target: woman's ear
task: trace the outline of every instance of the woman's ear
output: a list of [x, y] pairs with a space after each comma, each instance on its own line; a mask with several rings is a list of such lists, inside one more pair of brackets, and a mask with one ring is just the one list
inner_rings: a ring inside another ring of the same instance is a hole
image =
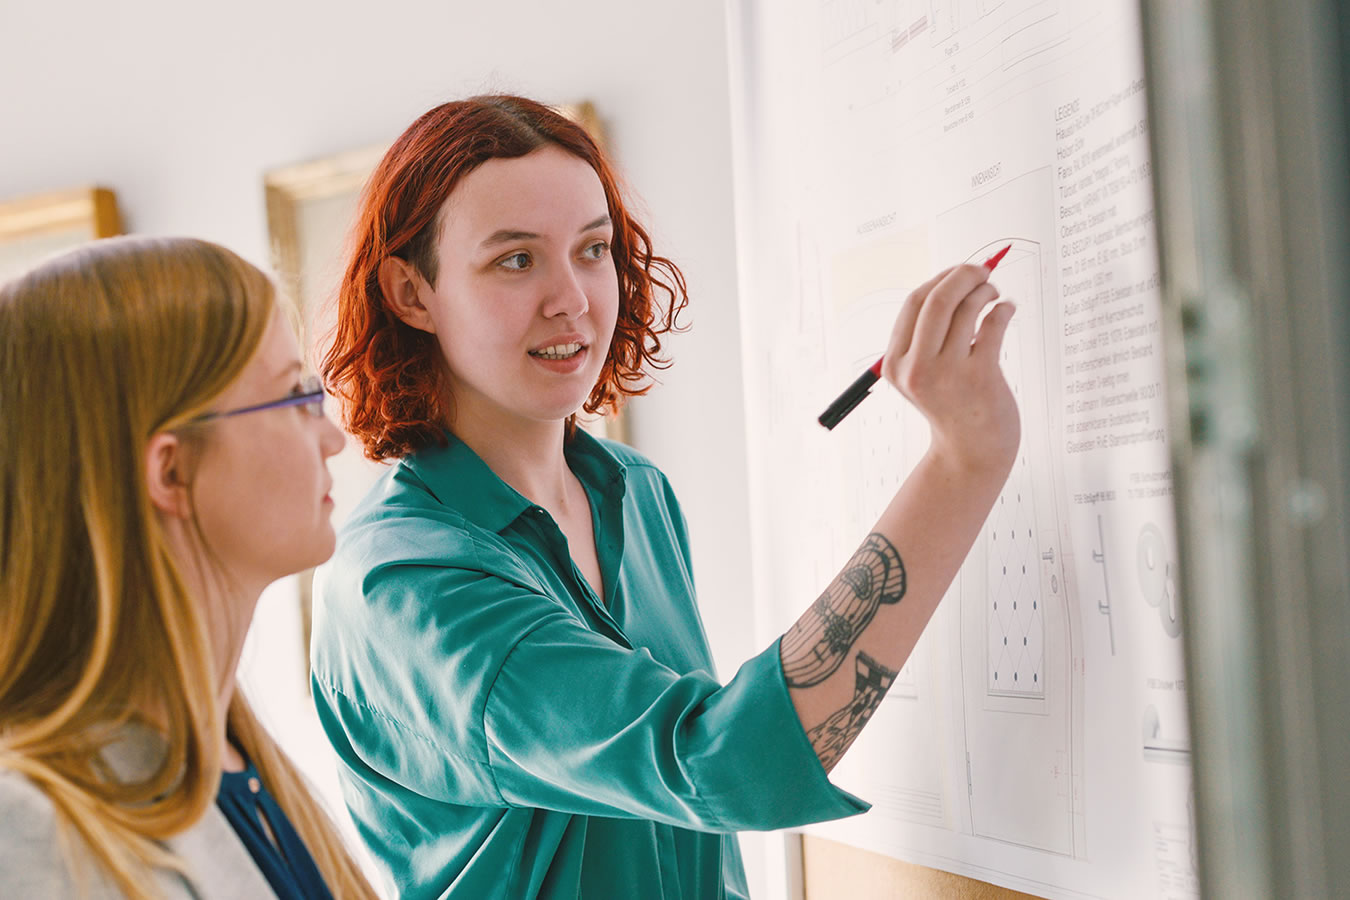
[[147, 448], [145, 460], [147, 485], [152, 505], [164, 515], [185, 520], [190, 519], [192, 514], [190, 493], [186, 471], [185, 447], [178, 437], [170, 433], [159, 433], [152, 437]]
[[419, 298], [419, 287], [424, 281], [414, 267], [404, 260], [390, 255], [381, 262], [378, 273], [378, 281], [387, 306], [400, 320], [414, 328], [435, 334], [435, 327], [428, 311]]

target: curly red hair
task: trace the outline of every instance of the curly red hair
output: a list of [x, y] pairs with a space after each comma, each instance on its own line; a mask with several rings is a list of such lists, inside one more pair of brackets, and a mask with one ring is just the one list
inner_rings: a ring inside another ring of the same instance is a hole
[[544, 145], [556, 145], [591, 164], [603, 186], [613, 227], [611, 246], [620, 296], [616, 327], [599, 379], [582, 408], [590, 414], [619, 409], [628, 397], [649, 391], [646, 368], [664, 369], [671, 363], [660, 356], [662, 335], [678, 329], [677, 316], [689, 302], [683, 275], [670, 260], [653, 254], [648, 234], [626, 209], [616, 176], [599, 147], [582, 127], [546, 105], [520, 97], [493, 94], [439, 105], [421, 116], [399, 137], [377, 165], [364, 190], [351, 238], [351, 256], [338, 291], [336, 326], [321, 367], [329, 390], [344, 401], [344, 426], [363, 442], [366, 457], [379, 460], [406, 455], [434, 442], [443, 442], [450, 409], [443, 359], [435, 337], [405, 324], [389, 308], [378, 281], [381, 262], [392, 255], [407, 261], [432, 285], [436, 279], [440, 210], [460, 180], [490, 158], [519, 158]]

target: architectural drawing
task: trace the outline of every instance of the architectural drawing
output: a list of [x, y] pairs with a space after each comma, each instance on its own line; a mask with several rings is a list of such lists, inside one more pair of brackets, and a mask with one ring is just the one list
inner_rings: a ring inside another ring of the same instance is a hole
[[1118, 0], [740, 0], [748, 3], [738, 172], [755, 184], [738, 211], [738, 235], [751, 250], [743, 289], [747, 427], [756, 551], [756, 611], [766, 639], [778, 636], [850, 556], [929, 446], [929, 426], [899, 393], [884, 383], [833, 432], [820, 429], [815, 417], [885, 349], [897, 312], [913, 288], [953, 262], [978, 262], [1013, 244], [991, 280], [1016, 307], [1000, 361], [1021, 413], [1022, 441], [1011, 472], [958, 575], [865, 731], [832, 772], [832, 780], [875, 804], [867, 815], [809, 827], [824, 837], [1048, 897], [1183, 898], [1196, 894], [1189, 810], [1189, 757], [1168, 457], [1162, 405], [1158, 285], [1147, 168], [1141, 62], [1127, 39], [1139, 29], [1134, 6]]
[[1161, 532], [1156, 526], [1150, 523], [1141, 530], [1138, 542], [1137, 565], [1140, 591], [1148, 605], [1157, 609], [1160, 624], [1164, 632], [1171, 638], [1178, 638], [1182, 632], [1177, 597], [1177, 582], [1175, 570]]
[[1103, 589], [1097, 605], [1098, 612], [1106, 618], [1111, 655], [1116, 656], [1116, 646], [1110, 596], [1110, 577], [1106, 558], [1104, 528], [1102, 522], [1102, 515], [1097, 515], [1098, 547], [1092, 551], [1092, 560], [1101, 566], [1103, 583]]

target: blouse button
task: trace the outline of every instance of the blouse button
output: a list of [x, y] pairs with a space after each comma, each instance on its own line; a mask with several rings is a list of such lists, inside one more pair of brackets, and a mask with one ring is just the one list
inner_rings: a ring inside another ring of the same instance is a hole
[[251, 792], [255, 794], [259, 793], [261, 789], [261, 785], [259, 779], [256, 777], [250, 777], [248, 780], [248, 786]]

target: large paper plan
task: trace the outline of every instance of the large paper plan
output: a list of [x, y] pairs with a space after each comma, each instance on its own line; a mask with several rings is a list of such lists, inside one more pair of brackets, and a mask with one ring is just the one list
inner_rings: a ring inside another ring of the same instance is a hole
[[847, 560], [928, 444], [927, 426], [885, 383], [831, 433], [815, 417], [882, 352], [899, 306], [912, 288], [946, 265], [982, 260], [1011, 243], [992, 280], [1017, 307], [1002, 359], [1021, 411], [1023, 439], [1014, 470], [957, 580], [866, 731], [835, 771], [835, 782], [876, 804], [867, 815], [808, 829], [833, 839], [1049, 897], [1183, 898], [1198, 894], [1168, 440], [1163, 406], [1160, 305], [1139, 25], [1134, 3], [1055, 0], [782, 0], [733, 5], [733, 74], [737, 136], [744, 348], [759, 619], [766, 640], [786, 629]]

